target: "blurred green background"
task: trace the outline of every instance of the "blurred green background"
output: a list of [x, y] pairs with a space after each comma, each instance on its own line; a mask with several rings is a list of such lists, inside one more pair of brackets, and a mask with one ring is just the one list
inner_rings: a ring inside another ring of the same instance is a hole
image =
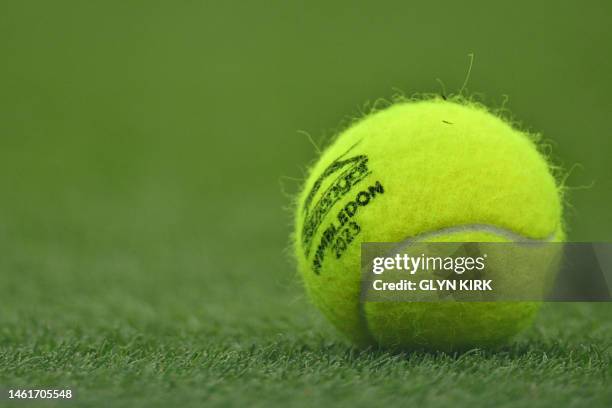
[[440, 92], [439, 77], [450, 92], [461, 87], [468, 65], [468, 53], [476, 54], [468, 90], [482, 93], [486, 104], [499, 107], [508, 94], [508, 107], [526, 128], [541, 132], [552, 144], [557, 163], [573, 170], [566, 183], [571, 187], [567, 214], [570, 241], [604, 241], [612, 239], [612, 166], [611, 162], [612, 60], [610, 54], [612, 5], [608, 2], [382, 2], [88, 1], [3, 1], [0, 7], [0, 303], [5, 364], [2, 383], [78, 382], [78, 371], [65, 361], [49, 367], [21, 364], [15, 354], [41, 356], [73, 343], [67, 354], [99, 350], [113, 332], [124, 346], [170, 332], [192, 336], [202, 348], [212, 338], [237, 347], [294, 331], [301, 335], [334, 334], [306, 302], [287, 249], [291, 223], [290, 198], [316, 152], [303, 130], [323, 145], [345, 118], [359, 114], [364, 103], [396, 93]]

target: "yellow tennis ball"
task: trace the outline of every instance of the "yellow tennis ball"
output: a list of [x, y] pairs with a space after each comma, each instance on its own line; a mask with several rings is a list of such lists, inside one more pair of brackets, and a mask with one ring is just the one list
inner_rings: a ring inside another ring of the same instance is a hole
[[510, 338], [530, 323], [539, 305], [533, 302], [444, 302], [438, 303], [360, 302], [360, 242], [401, 242], [408, 239], [459, 242], [498, 242], [522, 240], [561, 241], [564, 237], [560, 191], [546, 161], [529, 135], [518, 130], [480, 105], [457, 99], [453, 101], [433, 98], [428, 100], [399, 102], [358, 121], [337, 137], [312, 168], [297, 201], [294, 244], [298, 267], [307, 291], [313, 302], [341, 332], [358, 344], [377, 344], [391, 347], [451, 350], [498, 345]]

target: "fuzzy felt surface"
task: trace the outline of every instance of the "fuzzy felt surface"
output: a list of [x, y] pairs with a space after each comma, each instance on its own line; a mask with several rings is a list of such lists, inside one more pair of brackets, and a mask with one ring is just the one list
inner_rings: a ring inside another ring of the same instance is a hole
[[443, 349], [448, 350], [499, 344], [518, 332], [530, 322], [538, 307], [532, 303], [421, 303], [360, 303], [360, 242], [395, 242], [427, 236], [444, 229], [460, 226], [491, 226], [495, 228], [436, 237], [443, 241], [509, 241], [508, 236], [495, 234], [495, 229], [505, 230], [524, 239], [550, 241], [563, 240], [562, 206], [560, 190], [546, 160], [529, 134], [517, 130], [506, 121], [477, 104], [433, 98], [427, 100], [402, 102], [365, 117], [344, 131], [323, 153], [310, 172], [298, 201], [294, 241], [298, 266], [308, 293], [313, 302], [338, 329], [358, 344], [376, 343], [393, 347]]

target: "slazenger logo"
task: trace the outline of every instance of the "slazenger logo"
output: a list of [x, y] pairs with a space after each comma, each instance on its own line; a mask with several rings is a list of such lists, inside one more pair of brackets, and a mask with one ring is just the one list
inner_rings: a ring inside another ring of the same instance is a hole
[[[301, 234], [302, 245], [306, 257], [310, 256], [313, 248], [313, 238], [322, 225], [332, 207], [350, 193], [354, 186], [358, 184], [371, 173], [368, 167], [368, 157], [364, 155], [357, 155], [346, 159], [338, 158], [327, 167], [315, 182], [305, 201], [303, 209], [304, 213], [304, 222]], [[339, 211], [335, 220], [325, 227], [318, 245], [317, 245], [312, 265], [314, 272], [318, 274], [323, 261], [326, 249], [331, 248], [337, 259], [340, 257], [348, 245], [362, 229], [352, 218], [357, 212], [359, 207], [366, 206], [373, 197], [384, 192], [383, 186], [377, 180], [375, 184], [355, 194]], [[325, 189], [321, 192], [323, 184], [331, 178]], [[313, 200], [318, 194], [318, 200]]]
[[[317, 231], [326, 215], [335, 204], [350, 191], [353, 186], [371, 173], [367, 166], [368, 158], [364, 155], [359, 155], [343, 160], [337, 159], [329, 165], [317, 180], [306, 198], [303, 209], [304, 213], [304, 222], [301, 234], [303, 247], [307, 257], [310, 251], [313, 236]], [[312, 205], [313, 198], [318, 193], [326, 179], [332, 177], [336, 177], [321, 194], [320, 198]]]

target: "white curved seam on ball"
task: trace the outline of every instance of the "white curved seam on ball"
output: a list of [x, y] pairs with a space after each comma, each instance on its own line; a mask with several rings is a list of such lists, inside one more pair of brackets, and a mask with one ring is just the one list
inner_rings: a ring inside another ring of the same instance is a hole
[[507, 238], [515, 242], [549, 242], [553, 240], [557, 232], [556, 227], [553, 232], [546, 237], [542, 238], [531, 238], [527, 237], [508, 229], [489, 224], [465, 224], [422, 233], [405, 239], [400, 243], [405, 244], [421, 241], [449, 234], [469, 232], [486, 232]]
[[[507, 238], [514, 242], [531, 243], [539, 243], [552, 242], [556, 236], [558, 227], [555, 227], [554, 231], [544, 238], [532, 238], [526, 237], [508, 229], [489, 224], [465, 224], [427, 232], [405, 239], [400, 243], [401, 245], [410, 244], [448, 234], [467, 232], [486, 232]], [[365, 331], [368, 338], [373, 339], [373, 335], [369, 327], [369, 323], [365, 314], [364, 302], [359, 300], [358, 310], [360, 323]]]

